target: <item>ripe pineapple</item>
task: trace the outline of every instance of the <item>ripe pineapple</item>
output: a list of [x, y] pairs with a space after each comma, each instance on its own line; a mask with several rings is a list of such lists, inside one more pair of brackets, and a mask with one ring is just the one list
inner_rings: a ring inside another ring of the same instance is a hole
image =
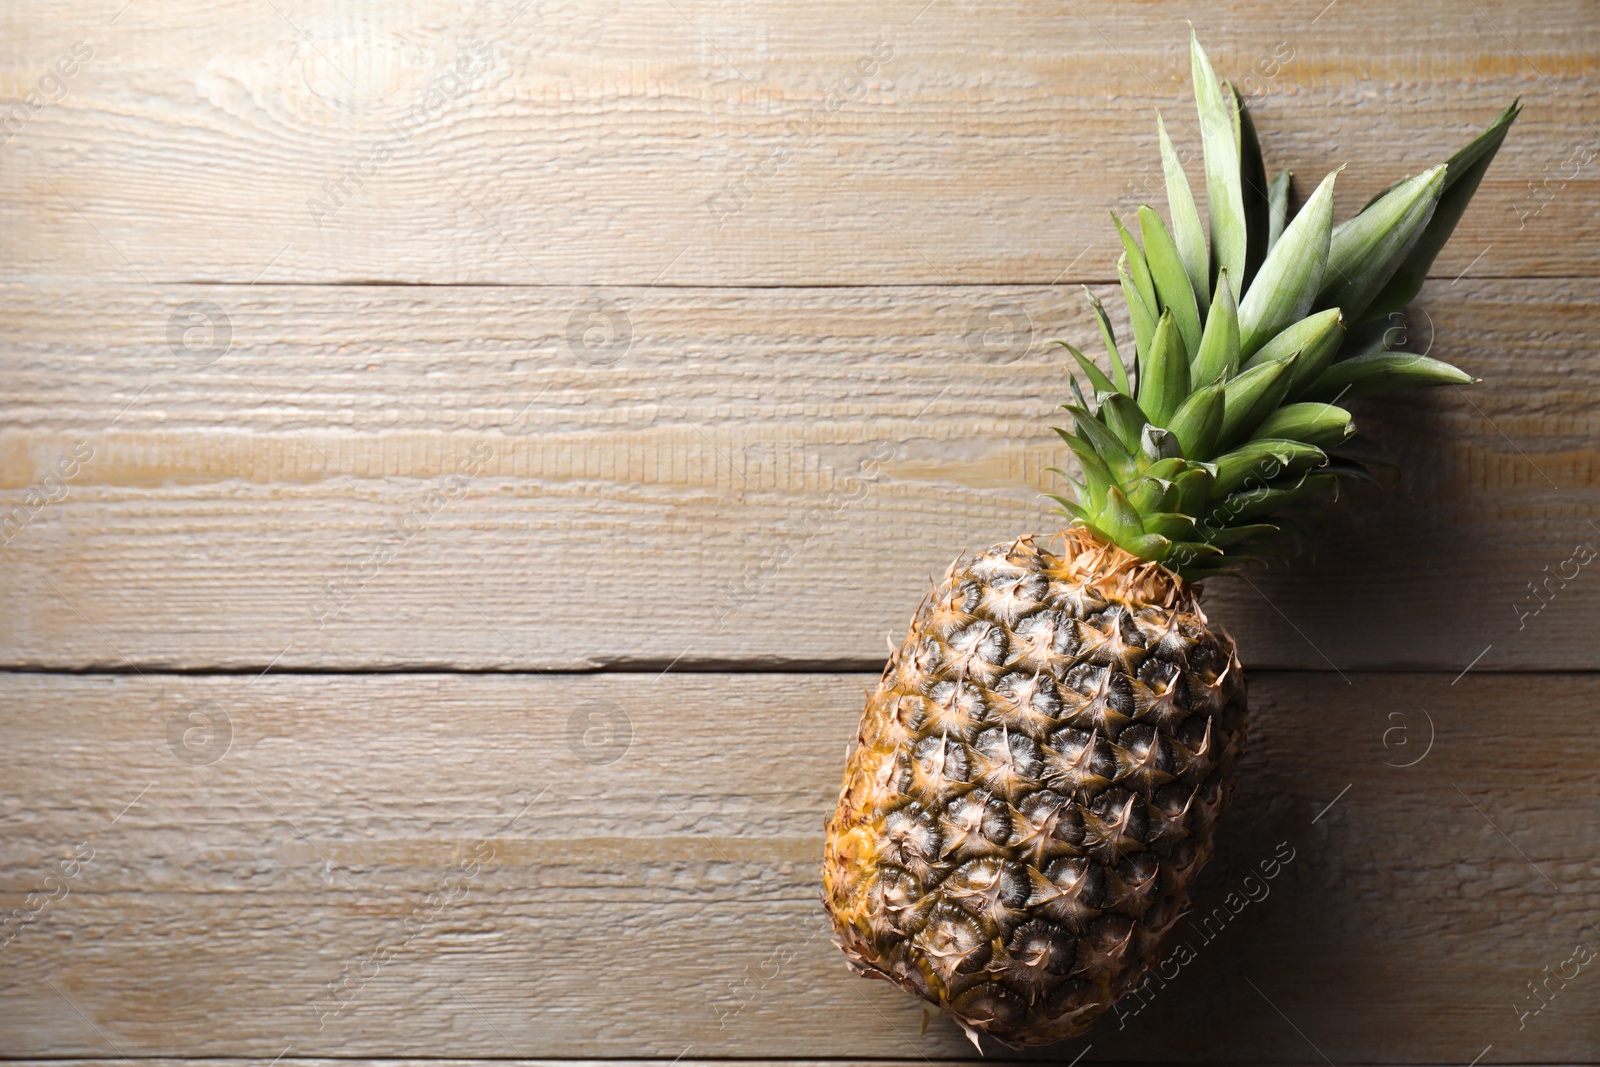
[[1417, 292], [1519, 111], [1517, 102], [1447, 163], [1390, 186], [1352, 219], [1334, 226], [1332, 173], [1291, 219], [1287, 171], [1268, 183], [1251, 121], [1230, 84], [1219, 86], [1205, 53], [1191, 35], [1191, 60], [1204, 147], [1210, 245], [1181, 165], [1158, 118], [1171, 228], [1148, 206], [1138, 210], [1142, 244], [1117, 220], [1125, 253], [1117, 265], [1134, 335], [1135, 372], [1128, 370], [1103, 307], [1090, 295], [1109, 355], [1109, 375], [1068, 345], [1093, 395], [1073, 381], [1072, 431], [1057, 430], [1080, 461], [1071, 499], [1056, 497], [1072, 524], [1052, 547], [1025, 537], [955, 563], [919, 608], [865, 709], [825, 848], [823, 899], [852, 968], [888, 980], [946, 1009], [976, 1043], [981, 1032], [1017, 1047], [1080, 1035], [1156, 962], [1162, 937], [1187, 910], [1189, 886], [1211, 855], [1215, 824], [1233, 791], [1234, 765], [1245, 744], [1245, 684], [1233, 641], [1200, 610], [1200, 582], [1275, 551], [1300, 528], [1280, 513], [1387, 460], [1379, 447], [1358, 436], [1340, 401], [1406, 387], [1471, 383], [1471, 377], [1440, 360], [1390, 351], [1390, 320]]

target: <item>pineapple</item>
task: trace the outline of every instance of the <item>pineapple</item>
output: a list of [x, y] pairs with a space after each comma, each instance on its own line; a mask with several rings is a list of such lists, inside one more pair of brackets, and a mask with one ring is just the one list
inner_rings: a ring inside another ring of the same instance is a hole
[[1235, 763], [1246, 745], [1246, 688], [1235, 644], [1200, 608], [1201, 582], [1282, 550], [1303, 532], [1289, 515], [1386, 459], [1338, 403], [1392, 389], [1473, 381], [1442, 361], [1390, 350], [1391, 320], [1415, 295], [1518, 113], [1517, 103], [1446, 163], [1394, 184], [1345, 223], [1333, 224], [1334, 172], [1290, 216], [1288, 172], [1267, 181], [1251, 118], [1191, 35], [1192, 71], [1202, 133], [1209, 235], [1165, 129], [1157, 120], [1171, 223], [1141, 206], [1137, 238], [1117, 219], [1124, 254], [1117, 265], [1133, 331], [1134, 366], [1130, 371], [1102, 305], [1089, 295], [1109, 357], [1109, 374], [1067, 344], [1088, 388], [1072, 380], [1071, 430], [1057, 430], [1079, 461], [1070, 497], [1056, 497], [1069, 528], [1048, 545], [1026, 537], [955, 562], [919, 608], [866, 706], [825, 846], [823, 899], [848, 962], [859, 974], [888, 980], [947, 1010], [976, 1044], [983, 1033], [1018, 1048], [1078, 1036], [1153, 966], [1165, 933], [1185, 914], [1191, 884], [1212, 853], [1215, 826], [1233, 791]]

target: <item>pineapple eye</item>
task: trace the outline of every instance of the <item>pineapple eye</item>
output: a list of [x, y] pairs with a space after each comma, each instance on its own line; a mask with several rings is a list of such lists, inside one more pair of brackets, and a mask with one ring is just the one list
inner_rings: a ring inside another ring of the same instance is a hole
[[967, 910], [980, 914], [993, 913], [996, 909], [1019, 908], [1026, 903], [1030, 893], [1029, 880], [1020, 865], [995, 858], [983, 858], [971, 861], [957, 870], [944, 884], [945, 894], [962, 900]]
[[1041, 760], [1036, 743], [1030, 737], [1005, 730], [992, 728], [982, 732], [975, 741], [975, 750], [989, 761], [1013, 775], [1025, 778], [1037, 778], [1041, 769]]
[[1073, 725], [1086, 729], [1095, 729], [1103, 736], [1114, 740], [1136, 712], [1136, 707], [1128, 677], [1114, 668], [1085, 665], [1073, 669], [1065, 679], [1063, 718]]
[[1037, 792], [1024, 799], [1019, 806], [1019, 812], [1032, 824], [1046, 828], [1055, 839], [1075, 845], [1081, 842], [1083, 833], [1082, 821], [1075, 805], [1065, 796], [1053, 790], [1045, 789]]
[[1153, 855], [1145, 853], [1124, 858], [1117, 868], [1118, 875], [1125, 887], [1125, 904], [1128, 895], [1138, 894], [1145, 898], [1155, 887], [1161, 868], [1160, 861]]
[[1046, 602], [1052, 607], [1061, 610], [1072, 619], [1086, 619], [1102, 611], [1108, 603], [1102, 595], [1092, 588], [1079, 583], [1053, 579], [1049, 584]]
[[992, 619], [1004, 623], [1010, 623], [1039, 605], [1048, 591], [1048, 578], [1042, 574], [1032, 573], [1012, 579], [999, 579], [991, 585], [980, 606]]
[[998, 982], [984, 982], [963, 991], [952, 1003], [952, 1007], [962, 1017], [984, 1025], [986, 1029], [1004, 1031], [1017, 1026], [1028, 1016], [1028, 1004], [1021, 994]]
[[939, 851], [939, 835], [933, 818], [915, 803], [892, 813], [885, 819], [885, 834], [902, 865], [909, 865], [915, 861], [930, 861], [937, 858]]
[[917, 771], [930, 778], [940, 778], [957, 782], [969, 781], [970, 770], [969, 757], [966, 747], [957, 740], [941, 737], [928, 737], [919, 742], [913, 750]]
[[1172, 771], [1171, 757], [1154, 726], [1138, 724], [1127, 727], [1118, 739], [1118, 745], [1123, 749], [1135, 760], [1149, 762], [1162, 771]]
[[1118, 970], [1134, 946], [1134, 925], [1128, 918], [1118, 915], [1104, 915], [1091, 923], [1089, 936], [1079, 945], [1079, 965], [1086, 973], [1111, 972]]
[[955, 799], [949, 806], [944, 821], [946, 830], [942, 837], [944, 853], [960, 858], [970, 855], [991, 854], [1009, 839], [1011, 832], [1010, 810], [1004, 801], [980, 790]]
[[1002, 843], [1009, 838], [1011, 830], [1011, 817], [1007, 806], [1000, 798], [986, 797], [982, 812], [982, 818], [979, 824], [979, 832], [991, 843]]
[[1042, 637], [1048, 637], [1050, 649], [1059, 654], [1067, 654], [1073, 651], [1075, 644], [1075, 633], [1067, 613], [1059, 611], [1043, 611], [1024, 619], [1017, 628], [1019, 634], [1031, 636], [1037, 634]]
[[1005, 657], [1006, 641], [1004, 630], [989, 621], [980, 621], [957, 632], [950, 642], [951, 649], [959, 656], [975, 659], [982, 663], [991, 665], [998, 664]]
[[918, 879], [906, 870], [895, 867], [885, 867], [880, 872], [875, 892], [890, 923], [896, 928], [903, 931], [916, 904], [922, 895], [922, 887]]
[[978, 581], [970, 580], [965, 582], [951, 593], [952, 601], [962, 612], [970, 614], [976, 611], [983, 595], [983, 587]]
[[1046, 747], [1060, 756], [1065, 763], [1082, 764], [1085, 771], [1107, 776], [1114, 768], [1106, 746], [1092, 730], [1070, 727], [1051, 734]]
[[959, 907], [952, 905], [942, 905], [917, 937], [917, 943], [936, 973], [947, 983], [959, 973], [969, 973], [982, 968], [989, 958], [988, 941], [974, 919]]
[[976, 686], [959, 681], [941, 681], [929, 689], [929, 699], [932, 703], [930, 722], [933, 729], [968, 737], [975, 726], [987, 720], [989, 712], [981, 690]]
[[1089, 822], [1096, 824], [1092, 829], [1086, 828], [1085, 838], [1093, 845], [1101, 846], [1110, 853], [1119, 854], [1127, 848], [1136, 847], [1146, 834], [1148, 821], [1142, 797], [1123, 789], [1114, 787], [1101, 792], [1087, 807], [1094, 817]]
[[1186, 694], [1188, 688], [1184, 673], [1177, 663], [1152, 658], [1145, 661], [1136, 673], [1138, 678], [1156, 691], [1165, 691], [1176, 681], [1180, 693]]
[[[1048, 677], [1040, 675], [1009, 674], [995, 686], [995, 694], [1014, 712], [1032, 711], [1042, 718], [1053, 720], [1059, 717], [1062, 704], [1054, 684]], [[1018, 717], [1013, 715], [1012, 722]]]
[[1044, 920], [1036, 919], [1020, 925], [1013, 933], [1006, 947], [1013, 960], [1023, 968], [1055, 976], [1066, 975], [1074, 957], [1074, 942], [1059, 925]]
[[927, 717], [924, 699], [914, 695], [904, 695], [895, 702], [889, 717], [899, 728], [909, 733], [914, 733], [921, 729]]

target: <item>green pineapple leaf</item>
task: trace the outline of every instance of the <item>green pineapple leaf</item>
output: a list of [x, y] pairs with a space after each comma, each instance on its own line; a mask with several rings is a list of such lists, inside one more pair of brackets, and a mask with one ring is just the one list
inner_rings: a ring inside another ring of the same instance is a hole
[[[1131, 323], [1135, 337], [1136, 360], [1142, 378], [1145, 358], [1152, 343], [1159, 314], [1154, 307], [1143, 298], [1129, 272], [1126, 253], [1118, 261], [1117, 268], [1125, 302], [1129, 310]], [[1143, 391], [1142, 381], [1139, 386], [1139, 391]]]
[[1132, 452], [1126, 448], [1108, 428], [1085, 409], [1068, 407], [1074, 417], [1074, 433], [1099, 455], [1119, 480], [1133, 476], [1137, 471]]
[[1170, 541], [1186, 541], [1194, 538], [1196, 523], [1194, 517], [1174, 512], [1160, 512], [1143, 515], [1143, 523], [1146, 531], [1166, 538]]
[[1296, 473], [1327, 463], [1327, 454], [1317, 446], [1294, 440], [1263, 438], [1250, 441], [1218, 458], [1215, 465], [1217, 470], [1212, 496], [1218, 498], [1234, 493], [1253, 480], [1258, 488], [1286, 473]]
[[1146, 533], [1133, 536], [1129, 539], [1130, 551], [1138, 556], [1159, 561], [1169, 556], [1173, 545], [1170, 540], [1158, 534]]
[[1146, 256], [1114, 210], [1111, 216], [1124, 248], [1128, 271], [1139, 294], [1153, 315], [1158, 315], [1162, 308]]
[[[1087, 522], [1091, 517], [1089, 511], [1071, 499], [1060, 495], [1046, 493], [1046, 497], [1060, 505], [1060, 513], [1079, 522]], [[1083, 492], [1081, 484], [1056, 468], [1047, 468], [1048, 471], [1059, 474], [1072, 486], [1081, 499]]]
[[1349, 461], [1337, 460], [1332, 460], [1320, 470], [1337, 478], [1342, 478], [1355, 481], [1361, 481], [1374, 485], [1380, 484], [1378, 479], [1363, 465]]
[[1248, 241], [1243, 202], [1239, 147], [1234, 132], [1233, 118], [1208, 58], [1191, 30], [1191, 68], [1202, 135], [1212, 256], [1212, 278], [1218, 269], [1227, 269], [1234, 278], [1245, 279]]
[[1222, 426], [1225, 388], [1222, 382], [1216, 381], [1189, 394], [1178, 407], [1168, 424], [1168, 429], [1177, 437], [1185, 457], [1205, 457], [1211, 455]]
[[1402, 389], [1430, 386], [1471, 384], [1476, 380], [1452, 365], [1425, 356], [1407, 353], [1378, 353], [1341, 361], [1326, 368], [1306, 390], [1307, 397], [1314, 399], [1349, 399]]
[[1258, 427], [1255, 436], [1261, 438], [1277, 438], [1300, 442], [1321, 448], [1325, 448], [1342, 441], [1353, 433], [1353, 421], [1349, 412], [1332, 404], [1317, 402], [1299, 402], [1286, 405], [1271, 413]]
[[1188, 354], [1198, 353], [1201, 338], [1200, 312], [1177, 247], [1161, 219], [1150, 207], [1141, 204], [1139, 217], [1145, 252], [1156, 293], [1162, 307], [1171, 310]]
[[[1067, 349], [1076, 361], [1093, 388], [1098, 393], [1115, 393], [1119, 391], [1100, 369], [1073, 345], [1064, 341], [1053, 342]], [[1077, 379], [1073, 379], [1075, 386]]]
[[1222, 428], [1218, 436], [1218, 445], [1226, 449], [1249, 437], [1269, 436], [1252, 432], [1282, 401], [1292, 380], [1294, 358], [1270, 362], [1243, 372], [1225, 384], [1225, 402]]
[[1210, 291], [1207, 242], [1191, 188], [1159, 112], [1157, 123], [1169, 211], [1173, 220], [1173, 236], [1199, 310], [1203, 313], [1207, 310]]
[[1323, 285], [1324, 265], [1328, 259], [1333, 228], [1334, 187], [1339, 171], [1335, 170], [1324, 179], [1269, 254], [1254, 284], [1247, 291], [1239, 307], [1240, 353], [1247, 359], [1282, 330], [1306, 316]]
[[1187, 461], [1180, 457], [1172, 457], [1157, 461], [1145, 469], [1144, 476], [1165, 483], [1166, 488], [1172, 488], [1175, 484], [1174, 479], [1188, 469]]
[[1119, 351], [1111, 324], [1102, 302], [1088, 287], [1084, 286], [1084, 291], [1098, 322], [1108, 354], [1113, 380], [1121, 393], [1131, 396], [1132, 392], [1126, 365]]
[[1289, 392], [1290, 399], [1294, 399], [1297, 390], [1313, 381], [1333, 359], [1343, 341], [1345, 333], [1340, 309], [1332, 308], [1301, 319], [1279, 333], [1246, 362], [1246, 369], [1274, 360], [1288, 358], [1299, 352]]
[[1107, 492], [1105, 505], [1099, 512], [1100, 521], [1108, 526], [1114, 531], [1118, 541], [1131, 540], [1144, 534], [1143, 522], [1140, 515], [1119, 487], [1113, 485]]
[[1307, 474], [1289, 484], [1233, 494], [1219, 503], [1208, 518], [1229, 526], [1245, 524], [1297, 504], [1316, 492], [1333, 484], [1334, 479]]
[[1240, 360], [1239, 332], [1236, 306], [1228, 272], [1224, 269], [1218, 276], [1216, 296], [1204, 326], [1199, 350], [1195, 358], [1191, 376], [1192, 382], [1204, 384], [1233, 377], [1237, 373]]
[[1130, 455], [1140, 449], [1143, 433], [1148, 421], [1143, 411], [1133, 399], [1125, 394], [1118, 393], [1106, 399], [1100, 410], [1101, 419]]
[[1076, 404], [1081, 407], [1087, 408], [1090, 406], [1082, 391], [1081, 387], [1075, 377], [1069, 374], [1068, 379], [1069, 385], [1072, 391]]
[[1059, 427], [1053, 427], [1055, 431], [1073, 452], [1078, 459], [1085, 489], [1079, 500], [1090, 510], [1096, 512], [1104, 505], [1106, 495], [1117, 480], [1106, 463], [1087, 442]]
[[1267, 524], [1246, 524], [1244, 525], [1220, 528], [1213, 532], [1209, 538], [1209, 543], [1220, 549], [1228, 549], [1253, 539], [1262, 538], [1274, 538], [1281, 532], [1278, 526]]
[[1292, 171], [1282, 170], [1274, 177], [1270, 185], [1268, 194], [1269, 206], [1268, 231], [1267, 245], [1268, 251], [1279, 241], [1288, 221], [1289, 196], [1292, 182]]
[[1359, 323], [1369, 321], [1368, 307], [1403, 264], [1433, 216], [1447, 173], [1446, 165], [1439, 165], [1397, 185], [1364, 211], [1334, 228], [1318, 306], [1341, 308], [1349, 321]]
[[1269, 187], [1258, 137], [1249, 111], [1230, 81], [1226, 87], [1233, 111], [1237, 118], [1237, 138], [1240, 148], [1241, 190], [1247, 237], [1246, 265], [1242, 288], [1247, 290], [1264, 262], [1267, 254], [1270, 223]]
[[1164, 426], [1189, 392], [1188, 361], [1171, 310], [1162, 313], [1153, 335], [1148, 353], [1141, 354], [1137, 400], [1151, 422], [1158, 426]]
[[1174, 478], [1173, 483], [1177, 492], [1177, 508], [1190, 515], [1201, 515], [1212, 494], [1216, 478], [1213, 470], [1207, 465], [1196, 467], [1192, 466]]
[[1148, 519], [1168, 506], [1167, 495], [1172, 483], [1157, 478], [1147, 476], [1136, 479], [1122, 487], [1130, 505], [1141, 517], [1141, 528], [1148, 529]]

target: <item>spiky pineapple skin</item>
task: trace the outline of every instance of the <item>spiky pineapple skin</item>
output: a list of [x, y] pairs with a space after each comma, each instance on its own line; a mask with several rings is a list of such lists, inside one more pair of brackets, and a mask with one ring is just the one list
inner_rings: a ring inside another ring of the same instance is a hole
[[981, 1031], [1015, 1047], [1052, 1043], [1082, 1033], [1156, 962], [1162, 937], [1186, 911], [1191, 883], [1212, 854], [1214, 826], [1232, 794], [1235, 762], [1245, 746], [1245, 687], [1233, 641], [1201, 613], [1196, 588], [1074, 526], [1054, 553], [1025, 538], [956, 563], [924, 602], [866, 706], [824, 850], [824, 902], [853, 970], [886, 979], [946, 1009], [972, 1037]]

